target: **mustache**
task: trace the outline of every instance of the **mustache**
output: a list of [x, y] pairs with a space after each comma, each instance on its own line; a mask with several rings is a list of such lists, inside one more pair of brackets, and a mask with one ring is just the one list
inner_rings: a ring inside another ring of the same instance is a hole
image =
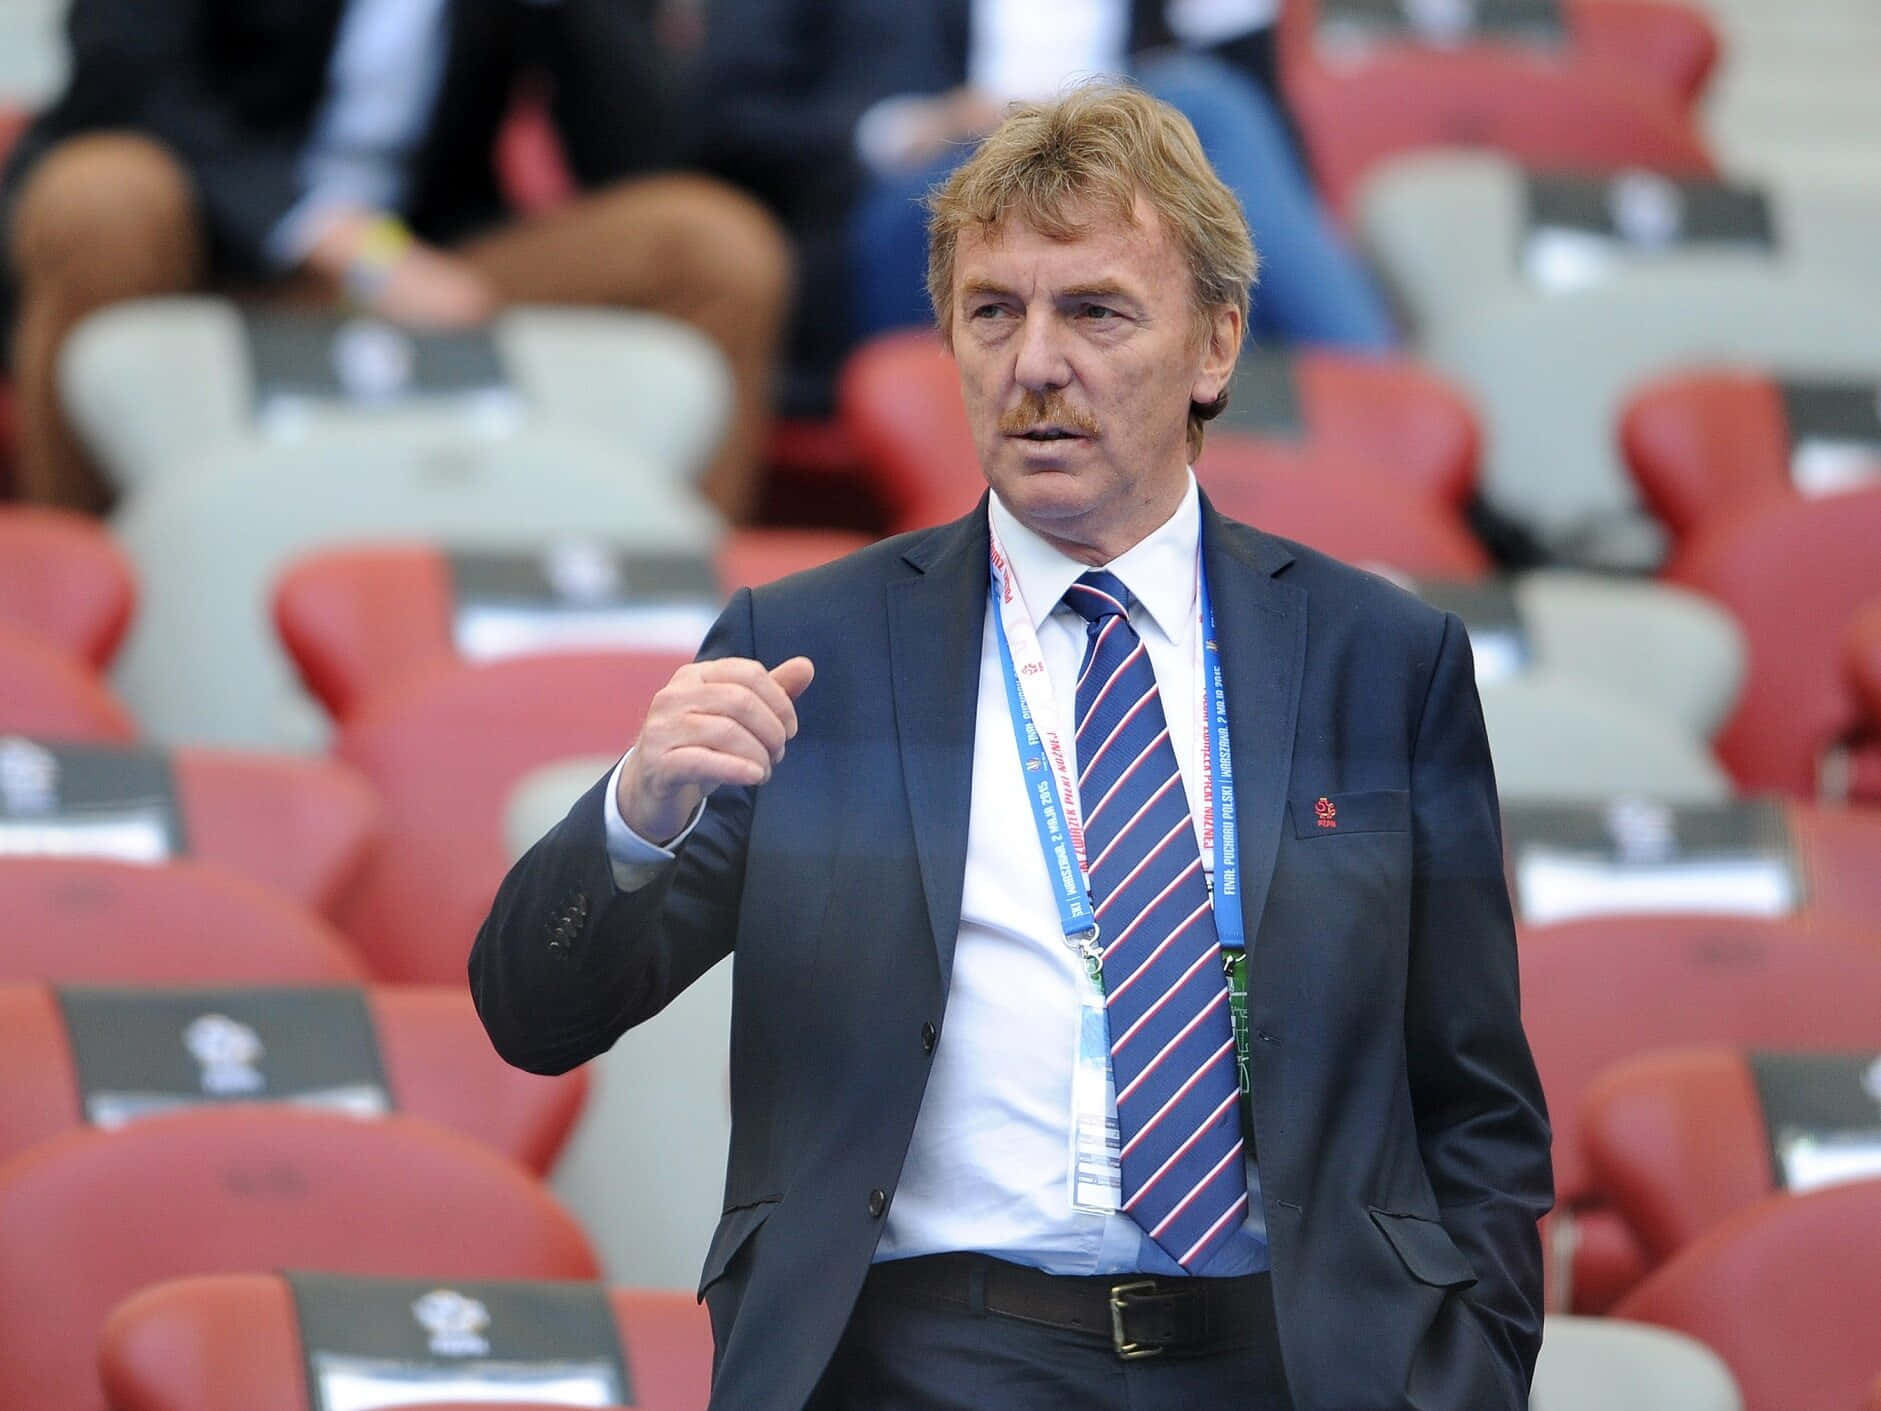
[[1027, 391], [1019, 405], [1001, 415], [998, 429], [1003, 435], [1016, 436], [1047, 426], [1093, 438], [1098, 434], [1098, 427], [1089, 414], [1072, 407], [1057, 389], [1042, 393]]

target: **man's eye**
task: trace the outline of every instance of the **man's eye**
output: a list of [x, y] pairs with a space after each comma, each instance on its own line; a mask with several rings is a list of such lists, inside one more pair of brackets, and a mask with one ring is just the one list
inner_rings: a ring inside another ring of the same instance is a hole
[[984, 320], [999, 316], [1003, 311], [1002, 306], [996, 303], [987, 303], [969, 307], [969, 319]]
[[1087, 303], [1081, 306], [1080, 315], [1087, 320], [1102, 321], [1113, 319], [1117, 316], [1116, 311], [1108, 306], [1094, 303]]

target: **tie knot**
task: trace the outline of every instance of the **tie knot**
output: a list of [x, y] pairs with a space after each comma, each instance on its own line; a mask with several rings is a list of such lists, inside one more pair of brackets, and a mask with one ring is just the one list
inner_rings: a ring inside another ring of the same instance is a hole
[[1090, 623], [1096, 624], [1111, 616], [1126, 615], [1129, 593], [1121, 581], [1107, 570], [1094, 570], [1081, 575], [1065, 592], [1063, 601]]

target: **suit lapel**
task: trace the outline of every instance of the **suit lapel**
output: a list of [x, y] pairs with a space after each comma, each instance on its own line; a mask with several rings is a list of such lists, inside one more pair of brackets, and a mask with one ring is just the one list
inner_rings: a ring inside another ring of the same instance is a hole
[[971, 515], [916, 541], [904, 555], [917, 574], [891, 583], [887, 590], [891, 683], [899, 753], [913, 822], [918, 864], [943, 985], [950, 976], [964, 885], [981, 651], [989, 576], [985, 499]]
[[1242, 914], [1251, 949], [1258, 931], [1274, 869], [1285, 815], [1306, 641], [1306, 593], [1274, 577], [1293, 557], [1277, 540], [1217, 514], [1204, 498], [1204, 560], [1217, 629], [1227, 698], [1240, 849]]

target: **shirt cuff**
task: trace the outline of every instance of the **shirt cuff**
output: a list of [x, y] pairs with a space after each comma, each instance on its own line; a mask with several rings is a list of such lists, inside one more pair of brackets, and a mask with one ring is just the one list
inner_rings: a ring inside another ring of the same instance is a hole
[[675, 860], [677, 846], [685, 841], [703, 816], [704, 803], [697, 808], [683, 830], [665, 846], [649, 842], [636, 833], [621, 816], [618, 804], [618, 789], [621, 773], [632, 751], [628, 750], [617, 763], [609, 778], [602, 803], [606, 846], [612, 874], [617, 887], [624, 892], [636, 891], [648, 885]]

